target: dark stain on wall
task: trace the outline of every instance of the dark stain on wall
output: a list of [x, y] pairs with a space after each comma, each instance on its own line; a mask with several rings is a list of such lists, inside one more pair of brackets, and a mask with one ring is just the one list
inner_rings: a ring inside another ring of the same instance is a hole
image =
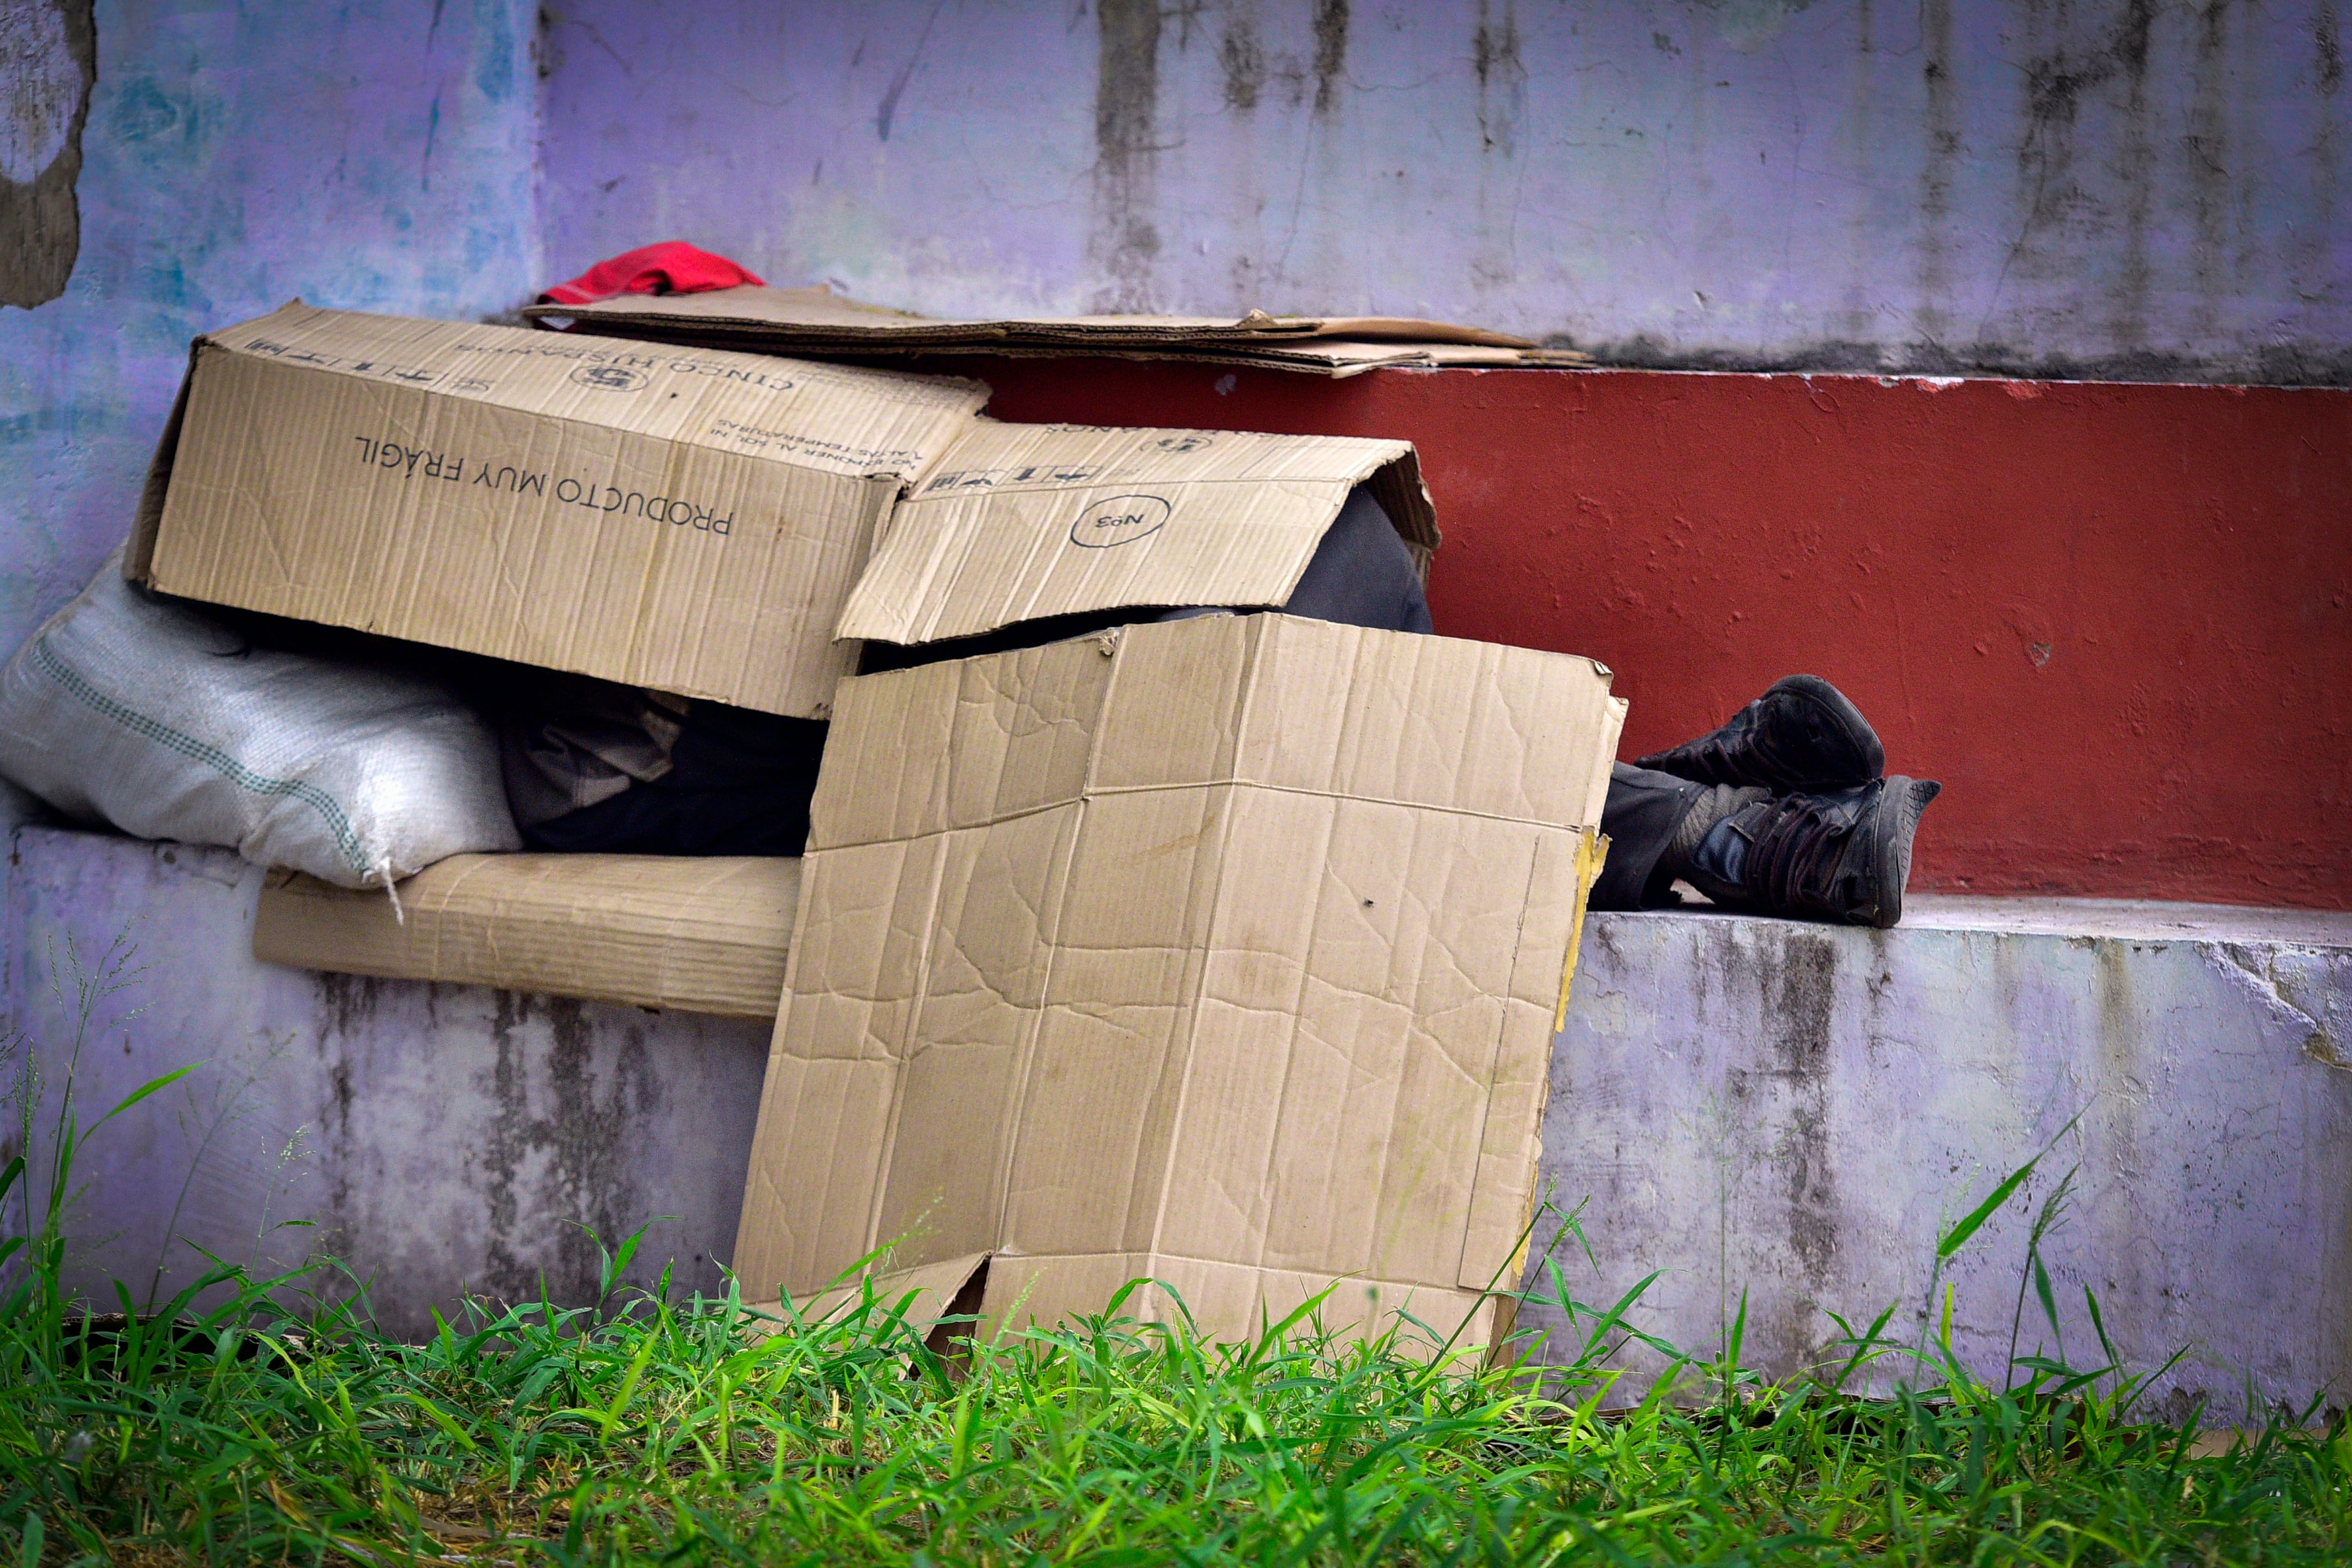
[[324, 1013], [332, 1020], [332, 1033], [347, 1040], [352, 1037], [358, 1026], [373, 1018], [381, 999], [381, 982], [375, 977], [321, 972], [313, 977]]
[[1223, 100], [1229, 109], [1244, 111], [1256, 109], [1265, 82], [1266, 65], [1252, 17], [1244, 12], [1232, 17], [1221, 41], [1220, 58], [1223, 75]]
[[[598, 1080], [591, 1026], [578, 1000], [539, 997], [496, 992], [492, 1036], [497, 1054], [489, 1085], [499, 1108], [488, 1143], [480, 1155], [487, 1180], [486, 1287], [494, 1297], [514, 1301], [536, 1294], [542, 1281], [514, 1247], [528, 1180], [533, 1216], [568, 1222], [554, 1244], [555, 1265], [546, 1272], [545, 1288], [559, 1302], [582, 1303], [594, 1299], [600, 1266], [596, 1242], [614, 1248], [629, 1230], [655, 1217], [643, 1213], [627, 1151], [632, 1127], [657, 1107], [661, 1091], [641, 1029], [628, 1030], [603, 1084]], [[544, 1009], [548, 1040], [542, 1055], [525, 1028], [535, 1009]]]
[[1472, 63], [1477, 84], [1478, 120], [1483, 149], [1508, 157], [1514, 155], [1516, 125], [1523, 104], [1527, 76], [1520, 54], [1520, 39], [1516, 19], [1515, 0], [1506, 0], [1499, 24], [1490, 16], [1488, 0], [1479, 0], [1477, 23], [1472, 37]]
[[2195, 237], [2190, 266], [2196, 299], [2189, 323], [2190, 333], [2202, 338], [2216, 331], [2216, 296], [2227, 289], [2232, 274], [2230, 217], [2235, 196], [2230, 167], [2231, 153], [2226, 92], [2231, 71], [2226, 28], [2229, 8], [2216, 0], [2196, 20], [2188, 131], [2181, 142]]
[[[1769, 1226], [1783, 1237], [1790, 1268], [1750, 1301], [1749, 1343], [1783, 1347], [1810, 1345], [1822, 1324], [1818, 1309], [1837, 1300], [1843, 1218], [1832, 1128], [1834, 1009], [1841, 981], [1840, 936], [1791, 923], [1761, 929], [1754, 941], [1707, 944], [1713, 962], [1701, 961], [1696, 974], [1725, 998], [1728, 1016], [1745, 1020], [1762, 1037], [1762, 1049], [1733, 1053], [1725, 1078], [1728, 1137], [1742, 1149], [1735, 1160], [1738, 1190], [1730, 1195], [1736, 1230]], [[1800, 1370], [1793, 1363], [1771, 1368], [1775, 1373]]]
[[[2105, 300], [2105, 331], [2125, 356], [2142, 351], [2157, 285], [2147, 243], [2163, 172], [2151, 134], [2150, 37], [2162, 15], [2155, 0], [2128, 0], [2114, 25], [2087, 38], [2068, 32], [2069, 16], [2060, 12], [2054, 40], [2035, 39], [2024, 66], [2027, 124], [2017, 149], [2020, 228], [2004, 264], [2003, 276], [2050, 278], [2071, 270], [2081, 247], [2120, 226], [2121, 268]], [[2199, 306], [2188, 326], [2192, 338], [2214, 331], [2216, 292], [2224, 287], [2229, 246], [2227, 221], [2231, 199], [2224, 88], [2228, 79], [2226, 0], [2216, 0], [2189, 23], [2196, 31], [2187, 127], [2175, 141], [2195, 237], [2189, 265]], [[2084, 104], [2099, 93], [2116, 118], [2115, 155], [2105, 163], [2078, 170], [2074, 138]]]
[[1315, 45], [1314, 68], [1316, 79], [1314, 111], [1318, 114], [1328, 113], [1335, 103], [1336, 85], [1343, 74], [1348, 44], [1349, 8], [1348, 0], [1315, 0], [1313, 16]]
[[1095, 247], [1097, 261], [1110, 276], [1111, 285], [1097, 294], [1094, 309], [1104, 312], [1147, 311], [1154, 308], [1150, 274], [1160, 241], [1150, 217], [1159, 86], [1158, 60], [1161, 19], [1158, 0], [1098, 0], [1099, 56], [1095, 112], [1097, 154], [1094, 176], [1096, 204]]
[[1919, 199], [1922, 216], [1918, 279], [1919, 303], [1914, 321], [1915, 333], [1927, 343], [1940, 344], [1949, 334], [1951, 190], [1954, 168], [1961, 151], [1952, 47], [1950, 0], [1923, 0], [1920, 10], [1923, 84], [1926, 107], [1926, 146], [1919, 183]]
[[0, 24], [0, 110], [9, 118], [0, 142], [7, 163], [0, 168], [0, 303], [31, 309], [63, 294], [79, 256], [79, 221], [77, 185], [82, 162], [81, 140], [98, 67], [92, 0], [33, 0], [11, 8]]
[[1829, 1131], [1832, 1042], [1832, 1017], [1838, 984], [1839, 947], [1835, 937], [1793, 925], [1782, 932], [1777, 963], [1766, 965], [1767, 1007], [1775, 1066], [1783, 1079], [1789, 1121], [1780, 1156], [1790, 1247], [1817, 1293], [1830, 1287], [1839, 1243], [1835, 1167]]
[[898, 104], [921, 58], [922, 52], [944, 0], [936, 0], [906, 59], [892, 78], [878, 103], [876, 119], [877, 140], [886, 143], [888, 140]]
[[2320, 5], [2315, 19], [2314, 32], [2317, 63], [2316, 82], [2323, 97], [2333, 98], [2343, 82], [2345, 71], [2336, 12], [2332, 4]]

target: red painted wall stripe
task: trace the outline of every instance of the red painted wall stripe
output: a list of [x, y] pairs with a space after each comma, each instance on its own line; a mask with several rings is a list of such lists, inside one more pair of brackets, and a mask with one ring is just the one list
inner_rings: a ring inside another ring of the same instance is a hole
[[1783, 672], [1812, 670], [1848, 690], [1882, 731], [1892, 768], [1947, 784], [1921, 834], [1915, 888], [2352, 908], [2352, 393], [2336, 390], [1605, 372], [1381, 372], [1345, 381], [1174, 363], [973, 359], [933, 364], [990, 381], [999, 418], [1394, 436], [1416, 442], [1446, 537], [1430, 584], [1441, 632], [1599, 657], [1630, 701], [1628, 757], [1704, 731]]

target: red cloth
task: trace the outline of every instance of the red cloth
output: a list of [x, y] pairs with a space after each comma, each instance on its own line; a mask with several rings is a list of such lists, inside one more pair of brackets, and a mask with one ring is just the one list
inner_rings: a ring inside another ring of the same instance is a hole
[[731, 260], [698, 249], [679, 240], [648, 245], [601, 262], [572, 280], [555, 285], [539, 296], [539, 303], [583, 304], [627, 294], [691, 293], [744, 286], [762, 286], [763, 280]]

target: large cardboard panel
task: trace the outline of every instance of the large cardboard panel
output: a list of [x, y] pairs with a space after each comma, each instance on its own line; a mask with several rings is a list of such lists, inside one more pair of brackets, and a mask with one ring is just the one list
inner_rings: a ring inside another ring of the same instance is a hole
[[[1263, 615], [1134, 626], [1066, 644], [845, 681], [814, 814], [808, 872], [736, 1258], [748, 1288], [810, 1297], [861, 1265], [887, 1274], [989, 1257], [985, 1315], [1000, 1325], [1098, 1310], [1119, 1283], [1142, 1273], [1175, 1282], [1203, 1329], [1230, 1337], [1343, 1279], [1328, 1306], [1336, 1327], [1365, 1327], [1396, 1306], [1491, 1332], [1487, 1285], [1515, 1283], [1534, 1184], [1551, 1026], [1592, 872], [1601, 799], [1623, 709], [1591, 660]], [[850, 1058], [877, 1076], [849, 1119], [824, 1070]]]
[[499, 327], [331, 312], [300, 305], [197, 342], [184, 394], [159, 458], [126, 569], [166, 592], [783, 713], [821, 717], [856, 652], [832, 638], [841, 605], [900, 486], [919, 477], [970, 424], [987, 391], [976, 383]]
[[842, 616], [842, 636], [923, 644], [1065, 613], [1143, 605], [1278, 606], [1288, 598], [1352, 487], [1370, 481], [1404, 538], [1425, 553], [1439, 542], [1433, 516], [1409, 443], [1362, 438], [981, 423], [898, 507]]
[[379, 890], [341, 889], [296, 873], [273, 873], [261, 891], [254, 931], [254, 956], [262, 961], [339, 973], [468, 984], [733, 1016], [772, 1016], [780, 1002], [787, 944], [798, 905], [802, 863], [796, 858], [694, 858], [576, 854], [452, 856], [398, 885], [398, 905]]

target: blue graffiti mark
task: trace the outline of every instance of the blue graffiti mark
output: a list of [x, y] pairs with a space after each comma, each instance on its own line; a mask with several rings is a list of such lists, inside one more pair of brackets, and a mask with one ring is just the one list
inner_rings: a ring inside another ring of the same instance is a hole
[[115, 138], [132, 142], [149, 142], [184, 131], [182, 109], [150, 79], [142, 78], [125, 84], [117, 90], [110, 122]]
[[474, 89], [492, 106], [505, 104], [516, 92], [516, 37], [510, 7], [486, 4], [478, 6], [476, 37], [478, 40], [473, 75]]

